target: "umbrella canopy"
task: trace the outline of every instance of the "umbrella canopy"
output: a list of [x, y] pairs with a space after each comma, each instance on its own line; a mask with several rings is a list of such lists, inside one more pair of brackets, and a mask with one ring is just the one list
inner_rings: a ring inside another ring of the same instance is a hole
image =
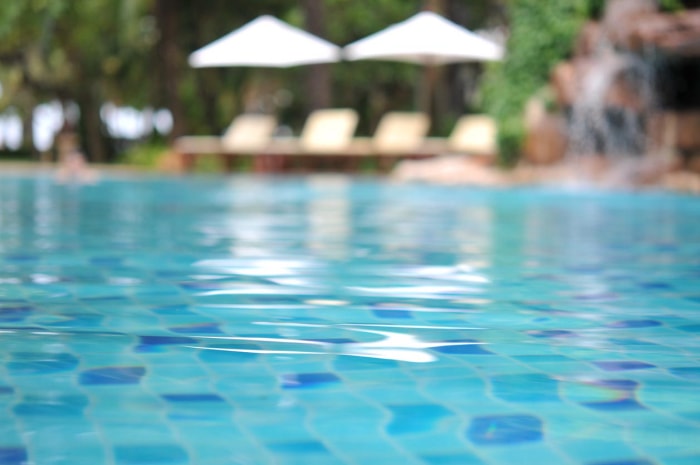
[[344, 49], [344, 55], [349, 60], [383, 60], [409, 62], [431, 66], [470, 61], [493, 61], [502, 59], [503, 51], [499, 45], [481, 37], [433, 12], [424, 11], [408, 19], [348, 45]]
[[301, 65], [336, 62], [340, 59], [340, 48], [329, 42], [268, 15], [264, 15], [250, 22], [238, 29], [192, 53], [189, 58], [190, 65], [194, 67], [218, 67], [239, 66], [262, 67], [289, 67]]

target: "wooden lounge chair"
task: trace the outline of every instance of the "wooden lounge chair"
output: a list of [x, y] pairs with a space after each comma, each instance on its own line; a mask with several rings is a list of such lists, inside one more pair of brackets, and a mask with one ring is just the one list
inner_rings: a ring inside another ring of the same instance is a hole
[[268, 172], [297, 168], [307, 169], [309, 164], [317, 163], [321, 160], [331, 160], [348, 154], [348, 150], [358, 123], [358, 116], [356, 111], [352, 109], [343, 108], [339, 109], [323, 109], [314, 111], [308, 116], [299, 138], [286, 138], [274, 139], [256, 159], [256, 170]]
[[420, 150], [423, 146], [430, 126], [430, 120], [427, 114], [419, 112], [389, 112], [383, 116], [371, 138], [355, 138], [347, 153], [357, 156], [373, 156], [378, 158], [380, 168], [385, 169], [389, 167], [397, 160], [404, 158], [413, 158], [421, 155]]
[[277, 126], [276, 116], [250, 113], [240, 115], [235, 118], [221, 137], [215, 136], [186, 136], [178, 138], [175, 142], [174, 149], [181, 158], [181, 164], [184, 171], [189, 171], [193, 168], [196, 157], [207, 155], [221, 156], [227, 168], [231, 168], [236, 156], [243, 155], [255, 155], [265, 150], [270, 143], [273, 134]]
[[487, 157], [491, 157], [495, 155], [497, 151], [497, 128], [494, 120], [488, 115], [465, 115], [459, 118], [451, 134], [448, 139], [436, 138], [428, 138], [420, 151], [425, 154], [439, 155], [446, 154], [463, 154], [472, 156]]

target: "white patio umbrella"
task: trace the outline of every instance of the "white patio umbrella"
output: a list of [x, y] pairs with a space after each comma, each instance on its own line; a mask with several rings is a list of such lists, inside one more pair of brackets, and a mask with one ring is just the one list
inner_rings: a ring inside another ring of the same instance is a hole
[[442, 65], [450, 63], [473, 61], [493, 61], [502, 59], [503, 51], [499, 45], [481, 37], [465, 28], [456, 24], [433, 12], [423, 11], [410, 18], [348, 45], [344, 49], [344, 56], [349, 60], [384, 60], [408, 62], [425, 65]]
[[423, 107], [429, 107], [428, 101], [432, 95], [434, 75], [434, 67], [451, 63], [478, 61], [493, 61], [500, 60], [504, 53], [502, 47], [456, 24], [433, 12], [423, 11], [404, 21], [388, 27], [367, 37], [347, 45], [343, 50], [345, 58], [349, 60], [375, 60], [409, 62], [426, 66], [426, 88], [424, 88]]
[[189, 57], [189, 64], [194, 67], [222, 67], [237, 66], [260, 67], [290, 67], [304, 65], [335, 62], [339, 60], [341, 52], [339, 47], [325, 40], [268, 15], [263, 15], [213, 42], [193, 52]]

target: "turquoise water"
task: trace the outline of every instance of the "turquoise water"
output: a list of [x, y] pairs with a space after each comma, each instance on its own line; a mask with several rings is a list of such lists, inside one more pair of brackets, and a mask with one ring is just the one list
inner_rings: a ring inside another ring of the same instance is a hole
[[476, 464], [689, 465], [700, 463], [700, 198], [658, 193], [600, 193], [526, 189], [504, 191], [401, 185], [339, 177], [168, 179], [107, 178], [95, 186], [60, 186], [47, 177], [4, 176], [0, 180], [0, 465], [37, 464], [203, 464], [386, 464], [469, 465]]

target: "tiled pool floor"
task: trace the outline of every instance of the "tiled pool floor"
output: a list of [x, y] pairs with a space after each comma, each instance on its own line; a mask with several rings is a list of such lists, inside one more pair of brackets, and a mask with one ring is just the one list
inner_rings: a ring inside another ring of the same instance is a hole
[[464, 464], [697, 465], [700, 461], [700, 199], [659, 193], [627, 194], [517, 190], [507, 192], [390, 184], [334, 177], [277, 178], [107, 179], [95, 186], [58, 186], [48, 178], [2, 176], [0, 184], [0, 465], [291, 464]]

